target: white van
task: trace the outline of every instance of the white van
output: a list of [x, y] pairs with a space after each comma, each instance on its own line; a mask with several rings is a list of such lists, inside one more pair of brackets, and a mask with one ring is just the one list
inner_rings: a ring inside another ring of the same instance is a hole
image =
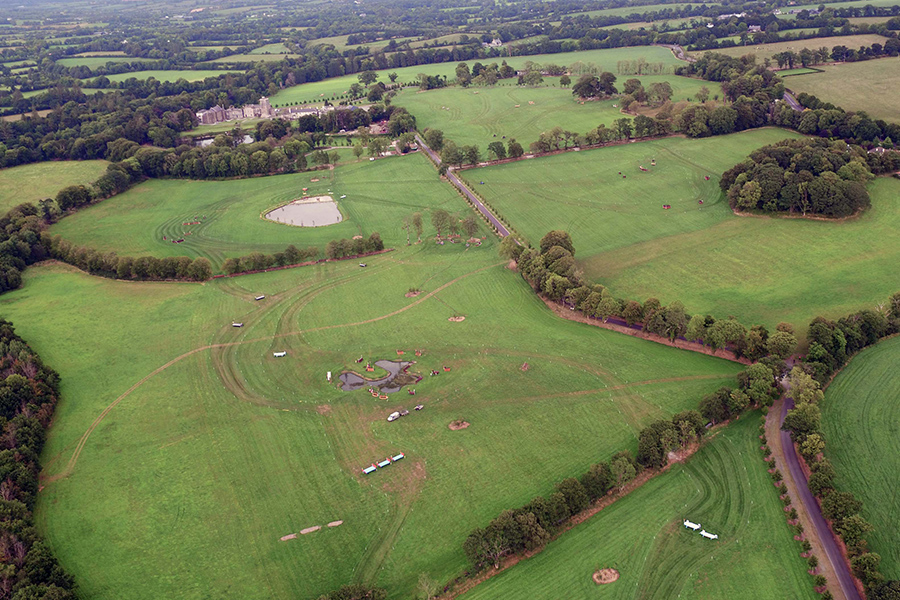
[[387, 420], [390, 422], [394, 421], [400, 418], [401, 414], [398, 412], [393, 412], [388, 416]]

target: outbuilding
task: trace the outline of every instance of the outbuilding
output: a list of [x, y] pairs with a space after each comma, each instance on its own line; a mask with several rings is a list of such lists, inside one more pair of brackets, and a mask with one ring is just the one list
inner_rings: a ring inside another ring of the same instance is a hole
[[265, 299], [266, 296], [265, 295], [262, 295], [255, 297], [256, 302], [257, 301], [261, 301], [259, 300]]
[[376, 471], [377, 467], [375, 465], [371, 465], [371, 466], [364, 468], [363, 471], [364, 474], [369, 474], [375, 471]]
[[686, 519], [683, 523], [685, 527], [694, 531], [696, 531], [701, 528], [701, 525], [696, 523], [691, 522], [691, 521]]
[[714, 540], [718, 539], [718, 535], [710, 533], [704, 530], [703, 529], [700, 533], [701, 536], [708, 539]]
[[378, 468], [383, 468], [390, 465], [391, 464], [391, 460], [390, 459], [386, 459], [382, 461], [377, 463]]
[[399, 453], [399, 454], [392, 456], [391, 459], [394, 463], [395, 462], [404, 458], [406, 456], [402, 453]]
[[286, 356], [286, 351], [281, 351], [279, 352], [274, 352], [273, 355], [275, 357], [282, 357]]

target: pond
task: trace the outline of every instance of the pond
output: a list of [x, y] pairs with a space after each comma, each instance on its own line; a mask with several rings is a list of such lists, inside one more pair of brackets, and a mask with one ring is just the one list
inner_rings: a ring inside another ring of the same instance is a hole
[[265, 218], [274, 221], [290, 225], [305, 227], [316, 227], [329, 225], [341, 222], [343, 217], [336, 203], [331, 196], [319, 196], [300, 199], [266, 213]]
[[344, 371], [339, 377], [341, 384], [340, 389], [344, 391], [351, 391], [363, 388], [378, 387], [380, 391], [386, 394], [398, 391], [403, 387], [421, 381], [420, 377], [405, 372], [413, 363], [409, 361], [398, 361], [380, 360], [375, 362], [375, 366], [388, 372], [387, 376], [376, 379], [368, 379], [352, 371]]

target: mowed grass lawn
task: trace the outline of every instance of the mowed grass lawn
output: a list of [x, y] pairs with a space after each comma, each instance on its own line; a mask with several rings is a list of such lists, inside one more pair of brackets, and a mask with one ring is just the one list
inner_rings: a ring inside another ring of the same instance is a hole
[[[442, 129], [446, 138], [465, 145], [476, 144], [486, 156], [486, 145], [493, 141], [504, 141], [503, 137], [517, 139], [526, 149], [541, 133], [557, 126], [583, 134], [601, 124], [611, 126], [614, 121], [624, 116], [616, 106], [619, 100], [580, 103], [575, 100], [569, 87], [524, 87], [511, 85], [486, 88], [472, 87], [468, 88], [454, 87], [428, 91], [406, 90], [394, 100], [394, 104], [407, 108], [416, 117], [418, 129], [431, 128]], [[704, 84], [714, 93], [721, 93], [721, 87], [714, 83], [671, 75], [634, 77], [620, 76], [616, 82], [620, 90], [627, 79], [640, 79], [645, 88], [655, 82], [668, 81], [673, 89], [673, 101], [682, 101], [694, 96]], [[558, 86], [558, 78], [545, 78], [546, 82]]]
[[872, 117], [893, 121], [900, 121], [900, 101], [896, 92], [900, 83], [900, 58], [888, 58], [859, 62], [816, 66], [822, 72], [787, 79], [784, 84], [796, 93], [804, 92], [815, 95], [824, 101], [840, 106], [846, 110], [865, 111]]
[[[759, 453], [757, 419], [750, 415], [729, 426], [684, 464], [678, 464], [549, 544], [543, 552], [490, 579], [462, 597], [466, 600], [502, 600], [524, 598], [553, 600], [563, 597], [575, 600], [600, 598], [699, 599], [816, 598], [800, 549], [784, 519], [783, 509]], [[598, 587], [591, 575], [599, 568], [614, 568], [621, 574], [616, 582]], [[704, 529], [719, 535], [719, 540], [708, 540], [682, 526], [685, 518], [701, 524]]]
[[[660, 62], [671, 68], [681, 64], [668, 49], [657, 46], [639, 46], [632, 47], [552, 54], [521, 56], [482, 60], [483, 65], [495, 62], [499, 65], [504, 60], [514, 68], [523, 68], [528, 61], [540, 64], [554, 64], [562, 66], [569, 66], [577, 62], [587, 64], [592, 63], [605, 70], [616, 73], [618, 61], [644, 58], [647, 62], [656, 63]], [[269, 98], [272, 104], [281, 106], [309, 102], [318, 102], [330, 97], [346, 94], [351, 84], [359, 82], [358, 73], [285, 88]], [[458, 62], [396, 68], [376, 71], [379, 81], [390, 84], [389, 73], [398, 73], [397, 82], [416, 82], [420, 73], [432, 75], [446, 76], [449, 80], [455, 79], [455, 70]], [[470, 69], [476, 61], [467, 61]]]
[[900, 370], [900, 337], [894, 337], [862, 351], [834, 380], [828, 389], [822, 403], [823, 427], [827, 441], [826, 456], [836, 465], [838, 489], [853, 492], [863, 503], [863, 516], [874, 525], [875, 531], [867, 536], [871, 549], [882, 556], [881, 570], [886, 579], [900, 579], [900, 547], [897, 542], [897, 533], [900, 529], [900, 405]]
[[[469, 210], [450, 186], [440, 181], [434, 168], [424, 155], [415, 154], [372, 161], [365, 159], [333, 170], [225, 181], [152, 180], [62, 220], [50, 230], [70, 241], [125, 255], [184, 256], [207, 256], [217, 266], [227, 257], [244, 255], [254, 251], [269, 253], [281, 251], [290, 243], [302, 247], [314, 245], [323, 250], [328, 241], [379, 232], [388, 247], [406, 243], [406, 233], [402, 228], [403, 218], [421, 210], [430, 231], [430, 211], [440, 207], [464, 216]], [[344, 218], [341, 223], [320, 227], [298, 227], [265, 220], [261, 215], [267, 211], [305, 195], [330, 195], [336, 200]], [[173, 244], [171, 239], [186, 239], [183, 243]], [[201, 225], [183, 225], [200, 219]]]
[[[505, 509], [551, 491], [553, 484], [626, 447], [636, 451], [638, 430], [651, 421], [697, 405], [703, 395], [732, 380], [740, 365], [557, 319], [497, 256], [495, 241], [479, 248], [425, 243], [369, 260], [366, 270], [345, 262], [216, 281], [206, 284], [135, 284], [90, 277], [62, 265], [49, 264], [26, 271], [24, 288], [2, 296], [2, 312], [63, 377], [63, 396], [44, 454], [45, 478], [37, 509], [39, 528], [87, 598], [308, 598], [356, 579], [385, 586], [393, 598], [409, 598], [421, 572], [445, 582], [466, 568], [461, 545], [468, 532]], [[396, 358], [397, 348], [416, 361], [413, 372], [441, 371], [417, 384], [415, 399], [402, 392], [377, 401], [365, 391], [344, 392], [326, 381], [325, 373], [360, 368], [354, 361]], [[403, 462], [365, 477], [359, 469], [398, 451], [407, 453]], [[193, 350], [197, 350], [153, 375], [113, 407], [86, 438], [92, 423], [127, 390], [159, 368]], [[426, 408], [391, 424], [384, 419], [391, 411], [419, 403]], [[282, 543], [281, 536], [337, 520], [344, 523]], [[457, 418], [472, 425], [455, 433], [446, 426]], [[420, 287], [427, 295], [405, 298], [409, 287]], [[455, 313], [467, 316], [461, 324], [447, 321]], [[280, 349], [289, 355], [276, 360], [271, 353]]]
[[532, 244], [551, 228], [571, 231], [579, 262], [588, 278], [608, 286], [616, 296], [640, 300], [653, 296], [666, 303], [680, 299], [691, 313], [709, 313], [721, 319], [733, 314], [746, 323], [764, 323], [772, 327], [782, 320], [794, 323], [801, 331], [815, 315], [837, 316], [883, 300], [896, 290], [895, 265], [900, 249], [893, 241], [900, 219], [900, 213], [892, 199], [900, 190], [900, 181], [882, 178], [869, 185], [874, 207], [860, 218], [842, 223], [734, 216], [718, 186], [719, 175], [759, 147], [797, 134], [779, 129], [764, 129], [699, 140], [671, 138], [535, 159], [461, 172], [464, 177]]
[[90, 184], [104, 173], [109, 162], [101, 160], [91, 161], [53, 161], [0, 169], [0, 215], [15, 206], [27, 202], [36, 204], [39, 200], [55, 197], [59, 190], [69, 185]]
[[56, 63], [66, 67], [83, 66], [93, 69], [104, 66], [108, 63], [131, 63], [152, 62], [152, 59], [122, 56], [76, 56], [78, 57], [63, 58], [56, 60]]

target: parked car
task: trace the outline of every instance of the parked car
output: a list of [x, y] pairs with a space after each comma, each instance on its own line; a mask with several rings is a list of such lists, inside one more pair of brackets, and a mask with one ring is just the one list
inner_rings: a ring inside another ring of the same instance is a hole
[[408, 415], [410, 411], [408, 410], [404, 409], [399, 412], [400, 416], [406, 416]]
[[365, 263], [359, 263], [359, 267], [367, 267], [367, 264]]
[[400, 418], [401, 414], [400, 412], [393, 412], [388, 416], [387, 421], [391, 422], [396, 420]]
[[424, 405], [420, 404], [414, 407], [415, 410], [418, 411], [422, 410], [424, 407]]

